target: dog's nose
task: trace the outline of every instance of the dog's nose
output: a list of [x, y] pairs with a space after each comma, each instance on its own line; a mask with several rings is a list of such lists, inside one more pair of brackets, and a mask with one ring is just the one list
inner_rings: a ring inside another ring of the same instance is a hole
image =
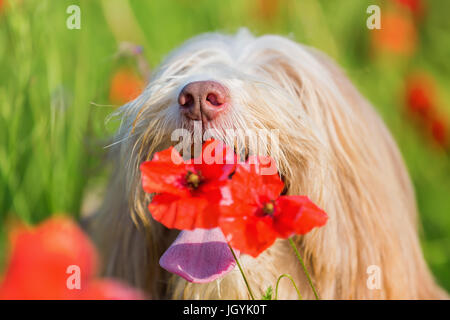
[[182, 89], [179, 95], [178, 100], [181, 112], [187, 117], [194, 120], [210, 121], [217, 117], [224, 109], [229, 99], [228, 90], [221, 84], [215, 81], [196, 81], [188, 84]]

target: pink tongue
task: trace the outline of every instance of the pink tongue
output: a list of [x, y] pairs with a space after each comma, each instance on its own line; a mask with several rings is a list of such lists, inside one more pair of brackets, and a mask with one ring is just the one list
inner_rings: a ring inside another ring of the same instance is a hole
[[[198, 283], [203, 283], [210, 282], [224, 275], [233, 269], [235, 265], [235, 261], [222, 232], [219, 227], [212, 229], [197, 229], [190, 231], [182, 231], [173, 243], [162, 256], [159, 262], [161, 267], [172, 273], [176, 274], [191, 282]], [[240, 252], [234, 250], [238, 257]]]

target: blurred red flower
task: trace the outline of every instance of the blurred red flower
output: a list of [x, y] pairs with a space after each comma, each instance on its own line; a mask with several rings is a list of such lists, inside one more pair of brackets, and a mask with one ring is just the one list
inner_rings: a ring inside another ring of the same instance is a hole
[[433, 119], [431, 123], [431, 133], [433, 138], [435, 142], [444, 148], [448, 146], [448, 127], [445, 121], [441, 119]]
[[435, 107], [436, 102], [435, 101], [435, 89], [434, 84], [429, 77], [422, 73], [418, 73], [408, 77], [406, 81], [406, 86], [405, 95], [406, 105], [408, 109], [412, 114], [416, 114], [424, 119], [428, 119], [431, 117]]
[[266, 175], [260, 174], [261, 166], [274, 160], [266, 157], [250, 157], [246, 164], [238, 165], [229, 185], [232, 200], [226, 205], [220, 206], [221, 214], [219, 220], [219, 225], [230, 244], [241, 252], [255, 257], [272, 245], [277, 238], [287, 238], [294, 234], [306, 234], [315, 227], [323, 226], [328, 219], [327, 214], [313, 203], [305, 196], [279, 196], [285, 186], [278, 174]]
[[418, 123], [426, 135], [430, 136], [432, 140], [442, 147], [448, 147], [447, 124], [438, 109], [439, 103], [437, 97], [437, 91], [434, 79], [422, 72], [411, 75], [407, 78], [406, 83], [405, 98], [407, 111], [412, 115], [417, 117]]
[[142, 182], [144, 191], [148, 193], [156, 193], [148, 207], [154, 219], [168, 227], [184, 230], [190, 230], [196, 228], [212, 228], [217, 227], [218, 211], [218, 206], [222, 198], [221, 190], [227, 183], [228, 177], [234, 170], [236, 161], [234, 152], [222, 143], [214, 140], [209, 140], [203, 144], [201, 157], [184, 161], [179, 153], [172, 147], [163, 151], [156, 153], [151, 161], [147, 161], [141, 164], [140, 169], [142, 173]]
[[[56, 217], [46, 221], [34, 228], [21, 228], [12, 232], [11, 241], [12, 249], [7, 269], [0, 287], [0, 299], [107, 299], [111, 298], [126, 299], [142, 299], [143, 295], [139, 292], [115, 281], [109, 280], [98, 280], [94, 278], [98, 263], [98, 257], [95, 249], [89, 240], [74, 222], [67, 218]], [[79, 280], [80, 288], [69, 289], [68, 280], [72, 271], [68, 271], [69, 266], [76, 266], [79, 271]]]
[[140, 300], [144, 299], [144, 294], [134, 288], [125, 285], [121, 282], [111, 279], [103, 280], [105, 279], [97, 279], [89, 282], [87, 289], [79, 297], [79, 299], [86, 300]]
[[386, 12], [381, 15], [381, 29], [376, 29], [371, 31], [372, 39], [372, 44], [375, 50], [379, 52], [385, 52], [408, 56], [414, 53], [417, 45], [417, 39], [416, 28], [412, 20], [408, 16], [393, 12]]
[[413, 13], [413, 15], [419, 18], [423, 16], [425, 12], [425, 8], [423, 0], [393, 0], [397, 3], [402, 7], [408, 10]]
[[111, 82], [109, 96], [110, 101], [116, 104], [120, 104], [121, 105], [133, 100], [143, 91], [145, 85], [143, 80], [132, 70], [128, 68], [120, 68], [113, 76]]

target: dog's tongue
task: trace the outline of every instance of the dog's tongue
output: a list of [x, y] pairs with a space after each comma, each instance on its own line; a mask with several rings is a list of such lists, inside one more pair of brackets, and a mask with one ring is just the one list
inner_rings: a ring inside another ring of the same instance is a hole
[[[160, 259], [160, 266], [170, 272], [178, 275], [191, 282], [198, 283], [204, 283], [212, 281], [224, 275], [233, 269], [235, 265], [235, 261], [222, 232], [219, 227], [212, 229], [197, 229], [190, 231], [182, 231], [174, 242], [167, 250]], [[235, 250], [237, 257], [240, 253]]]

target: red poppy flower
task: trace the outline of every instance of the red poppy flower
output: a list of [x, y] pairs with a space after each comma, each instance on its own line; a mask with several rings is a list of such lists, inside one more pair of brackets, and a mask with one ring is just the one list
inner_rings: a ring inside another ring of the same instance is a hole
[[122, 105], [136, 98], [143, 90], [145, 85], [143, 80], [133, 70], [126, 68], [122, 68], [116, 72], [112, 78], [110, 88], [109, 97], [111, 102]]
[[[36, 228], [15, 230], [12, 234], [12, 251], [7, 269], [0, 287], [0, 299], [102, 299], [110, 297], [126, 297], [125, 292], [134, 292], [134, 297], [142, 297], [141, 293], [115, 282], [108, 280], [102, 280], [101, 284], [94, 280], [97, 264], [97, 254], [95, 249], [88, 239], [75, 223], [66, 218], [57, 217], [46, 221]], [[67, 271], [69, 266], [77, 266], [79, 271], [79, 280], [80, 288], [69, 289], [67, 283], [71, 273]]]
[[270, 163], [270, 158], [264, 157], [250, 157], [246, 164], [238, 165], [229, 185], [229, 192], [232, 199], [229, 204], [220, 207], [221, 213], [219, 220], [219, 225], [231, 245], [242, 252], [256, 257], [263, 251], [272, 245], [277, 238], [287, 238], [294, 234], [305, 234], [315, 227], [323, 226], [328, 218], [325, 212], [316, 206], [306, 196], [279, 196], [285, 186], [278, 174], [261, 175], [261, 162]]
[[141, 164], [142, 180], [144, 191], [148, 193], [156, 193], [148, 207], [154, 219], [165, 225], [166, 227], [184, 230], [190, 230], [196, 228], [212, 228], [217, 227], [218, 211], [218, 206], [222, 198], [221, 190], [227, 183], [228, 177], [234, 170], [236, 158], [232, 150], [219, 141], [209, 140], [203, 145], [202, 154], [197, 158], [185, 162], [178, 152], [172, 147], [161, 152], [156, 153], [151, 161], [147, 161]]

